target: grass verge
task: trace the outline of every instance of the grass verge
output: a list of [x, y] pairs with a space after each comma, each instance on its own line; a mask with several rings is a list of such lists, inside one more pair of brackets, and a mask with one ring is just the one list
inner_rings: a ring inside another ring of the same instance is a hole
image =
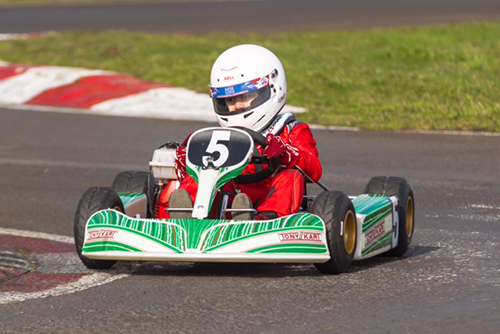
[[298, 116], [304, 121], [325, 125], [354, 126], [370, 130], [399, 130], [403, 129], [500, 131], [500, 41], [500, 23], [475, 23], [437, 26], [354, 31], [308, 32], [265, 35], [250, 34], [170, 35], [135, 33], [120, 31], [73, 31], [27, 40], [12, 40], [0, 42], [0, 60], [21, 64], [44, 64], [102, 69], [127, 73], [145, 79], [176, 86], [181, 86], [207, 93], [211, 65], [220, 53], [228, 47], [242, 43], [255, 43], [269, 48], [281, 58], [287, 72], [289, 90], [288, 103], [308, 108], [310, 113]]

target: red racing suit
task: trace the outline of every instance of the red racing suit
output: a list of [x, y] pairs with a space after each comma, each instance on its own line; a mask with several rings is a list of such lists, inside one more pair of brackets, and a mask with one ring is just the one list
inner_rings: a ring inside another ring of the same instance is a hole
[[[305, 182], [303, 174], [295, 168], [288, 168], [281, 166], [274, 175], [262, 181], [249, 184], [237, 184], [234, 182], [230, 182], [223, 187], [223, 191], [229, 191], [234, 195], [235, 188], [248, 195], [253, 203], [253, 207], [259, 212], [276, 212], [279, 217], [295, 213], [300, 209], [305, 191]], [[316, 147], [316, 142], [308, 125], [294, 121], [284, 127], [281, 133], [278, 134], [284, 142], [297, 149], [300, 157], [297, 166], [314, 181], [318, 181], [321, 177], [322, 173], [322, 167], [318, 157], [318, 151]], [[198, 186], [195, 181], [188, 174], [180, 183], [180, 188], [188, 191], [194, 204]], [[253, 173], [257, 170], [255, 164], [249, 164], [246, 168], [243, 173]], [[258, 145], [256, 145], [261, 156], [264, 156], [264, 149]], [[210, 215], [210, 218], [217, 218], [216, 213]]]

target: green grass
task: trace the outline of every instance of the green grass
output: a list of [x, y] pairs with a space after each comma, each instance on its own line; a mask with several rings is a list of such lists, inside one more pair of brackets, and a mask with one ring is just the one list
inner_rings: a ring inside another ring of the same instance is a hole
[[96, 68], [128, 73], [141, 78], [176, 86], [181, 86], [207, 93], [211, 65], [220, 53], [228, 47], [242, 43], [255, 43], [269, 48], [280, 57], [287, 71], [289, 91], [288, 104], [309, 108], [309, 112], [299, 116], [302, 120], [322, 125], [354, 126], [372, 130], [428, 129], [451, 130], [500, 131], [500, 23], [484, 23], [358, 31], [307, 32], [265, 35], [243, 35], [221, 34], [199, 35], [169, 35], [123, 32], [75, 31], [26, 40], [13, 40], [0, 42], [0, 59], [14, 63], [27, 64], [44, 64]]

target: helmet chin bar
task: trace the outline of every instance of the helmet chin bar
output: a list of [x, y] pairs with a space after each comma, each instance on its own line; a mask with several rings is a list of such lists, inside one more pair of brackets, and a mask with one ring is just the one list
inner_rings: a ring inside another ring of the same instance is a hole
[[[276, 117], [284, 108], [285, 104], [283, 103], [279, 109], [275, 112], [271, 113], [271, 110], [262, 110], [254, 109], [245, 113], [229, 113], [226, 115], [215, 114], [219, 123], [223, 127], [241, 127], [245, 128], [250, 129], [257, 132], [261, 132], [268, 128], [276, 119]], [[261, 114], [259, 118], [254, 117], [254, 112], [258, 115]], [[258, 108], [263, 108], [268, 104], [257, 107]]]

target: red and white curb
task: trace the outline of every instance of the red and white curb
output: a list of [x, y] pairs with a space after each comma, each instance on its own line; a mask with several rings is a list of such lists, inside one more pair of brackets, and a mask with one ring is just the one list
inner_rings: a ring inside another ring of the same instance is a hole
[[[111, 271], [105, 272], [98, 272], [87, 269], [80, 261], [74, 249], [73, 238], [63, 236], [20, 230], [0, 228], [1, 251], [0, 256], [0, 305], [18, 301], [64, 295], [81, 291], [115, 281], [130, 275]], [[23, 258], [27, 267], [23, 268]]]
[[[138, 79], [128, 75], [105, 71], [79, 68], [52, 66], [24, 66], [11, 64], [0, 61], [0, 105], [7, 106], [21, 106], [38, 110], [37, 106], [64, 108], [60, 111], [132, 117], [140, 117], [179, 120], [190, 120], [216, 122], [211, 99], [208, 94], [198, 93], [185, 88], [174, 87]], [[300, 113], [307, 111], [302, 108], [286, 106], [282, 112]]]

